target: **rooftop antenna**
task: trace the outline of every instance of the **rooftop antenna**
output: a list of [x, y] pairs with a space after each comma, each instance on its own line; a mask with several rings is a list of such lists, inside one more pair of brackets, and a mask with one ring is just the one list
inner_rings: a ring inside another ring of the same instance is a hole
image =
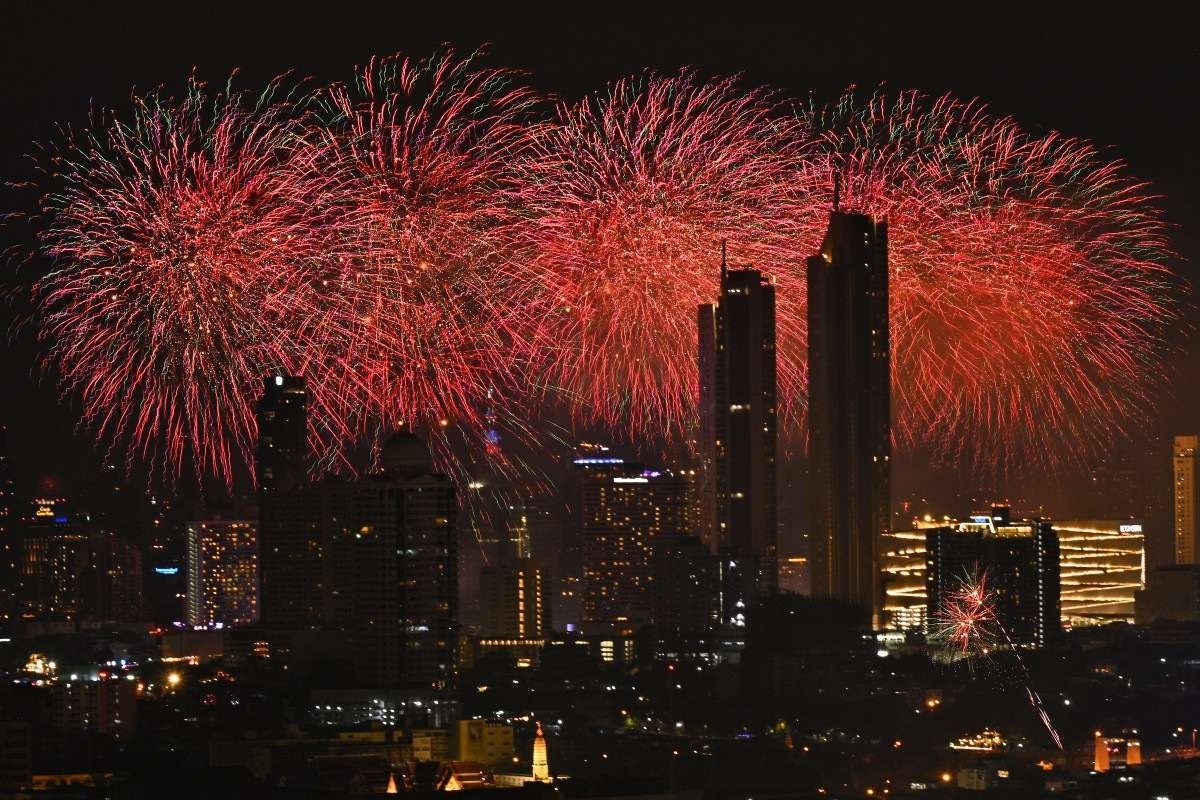
[[723, 284], [727, 277], [727, 240], [722, 238], [721, 245], [721, 278]]
[[833, 205], [832, 209], [834, 213], [838, 213], [840, 204], [840, 174], [835, 172], [833, 178]]

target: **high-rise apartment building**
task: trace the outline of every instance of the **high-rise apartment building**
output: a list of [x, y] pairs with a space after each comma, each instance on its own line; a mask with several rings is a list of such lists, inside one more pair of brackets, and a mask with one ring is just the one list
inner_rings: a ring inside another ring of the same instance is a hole
[[483, 637], [506, 639], [539, 639], [547, 637], [551, 630], [549, 585], [543, 572], [531, 558], [520, 558], [512, 566], [488, 565], [480, 570], [480, 598], [482, 611], [480, 632]]
[[[406, 432], [393, 435], [381, 449], [382, 472], [356, 480], [328, 479], [277, 492], [270, 499], [261, 557], [264, 614], [270, 626], [284, 630], [324, 630], [345, 636], [355, 675], [363, 685], [382, 689], [441, 690], [451, 682], [455, 668], [458, 624], [458, 554], [455, 528], [456, 496], [452, 479], [434, 472], [428, 448], [418, 437]], [[298, 548], [295, 558], [284, 558], [275, 550], [286, 547]]]
[[651, 569], [651, 553], [654, 540], [660, 535], [686, 533], [688, 481], [672, 474], [629, 467], [623, 471], [609, 470], [591, 472], [583, 476], [581, 511], [584, 584], [583, 626], [596, 632], [631, 632], [652, 619], [654, 602]]
[[1200, 519], [1200, 477], [1197, 473], [1197, 450], [1200, 446], [1200, 437], [1193, 435], [1175, 436], [1173, 456], [1174, 492], [1174, 539], [1176, 564], [1197, 564], [1197, 542]]
[[882, 593], [879, 580], [878, 541], [890, 528], [890, 376], [887, 225], [862, 214], [840, 213], [835, 206], [819, 254], [808, 259], [808, 346], [810, 561], [813, 594], [860, 605], [879, 627]]
[[661, 534], [654, 538], [652, 545], [651, 570], [653, 585], [653, 621], [657, 629], [661, 652], [679, 652], [688, 639], [705, 636], [717, 628], [719, 620], [717, 577], [719, 573], [717, 557], [711, 553], [700, 538], [692, 535]]
[[313, 588], [325, 586], [326, 549], [312, 520], [316, 511], [304, 505], [313, 499], [302, 497], [307, 475], [307, 393], [304, 380], [300, 377], [277, 375], [265, 379], [263, 392], [257, 404], [258, 438], [256, 467], [259, 495], [259, 519], [260, 617], [263, 623], [277, 629], [300, 630], [313, 628], [322, 612], [323, 595]]
[[209, 519], [189, 522], [187, 526], [186, 567], [186, 622], [193, 626], [234, 626], [255, 624], [258, 620], [258, 564], [257, 521]]

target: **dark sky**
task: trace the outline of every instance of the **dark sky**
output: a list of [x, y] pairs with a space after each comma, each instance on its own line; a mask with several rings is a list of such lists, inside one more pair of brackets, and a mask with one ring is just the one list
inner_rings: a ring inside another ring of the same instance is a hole
[[[1086, 12], [1050, 12], [1051, 2], [1019, 8], [1010, 3], [958, 3], [928, 19], [889, 13], [779, 13], [737, 2], [713, 13], [648, 11], [654, 4], [558, 4], [533, 11], [507, 10], [524, 4], [489, 4], [484, 12], [459, 3], [420, 3], [445, 12], [411, 12], [412, 3], [242, 3], [4, 3], [0, 15], [0, 175], [11, 180], [28, 177], [24, 154], [32, 142], [50, 137], [55, 123], [82, 123], [90, 103], [125, 108], [131, 88], [178, 87], [192, 68], [214, 83], [240, 67], [244, 87], [290, 69], [321, 82], [349, 78], [353, 66], [378, 53], [426, 54], [443, 41], [467, 51], [487, 42], [492, 63], [531, 71], [535, 86], [570, 98], [600, 87], [607, 81], [647, 66], [665, 71], [689, 64], [708, 74], [744, 73], [749, 81], [770, 84], [797, 96], [831, 99], [846, 86], [909, 88], [983, 98], [999, 114], [1011, 114], [1026, 125], [1092, 139], [1128, 161], [1132, 172], [1151, 181], [1173, 223], [1180, 270], [1193, 280], [1190, 264], [1200, 253], [1200, 139], [1197, 135], [1200, 48], [1195, 17], [1125, 4], [1118, 18]], [[95, 462], [95, 445], [86, 433], [74, 432], [75, 412], [32, 376], [33, 349], [18, 336], [0, 361], [0, 420], [9, 426], [10, 447], [22, 486], [30, 489], [42, 475], [57, 474], [68, 484]], [[1180, 331], [1168, 366], [1177, 376], [1171, 393], [1154, 412], [1160, 432], [1200, 428], [1200, 341]], [[22, 208], [27, 197], [8, 191], [0, 208]], [[11, 229], [0, 231], [0, 249], [22, 234]]]

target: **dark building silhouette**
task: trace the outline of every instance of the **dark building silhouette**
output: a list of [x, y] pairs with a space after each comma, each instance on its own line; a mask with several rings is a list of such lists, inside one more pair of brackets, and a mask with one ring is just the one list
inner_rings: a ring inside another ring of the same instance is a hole
[[14, 476], [7, 449], [7, 426], [0, 426], [0, 623], [8, 620], [16, 613], [18, 576], [18, 564], [20, 557], [20, 546], [13, 524], [13, 512], [15, 500]]
[[948, 596], [962, 586], [963, 582], [985, 576], [987, 586], [992, 594], [996, 616], [1014, 643], [1043, 647], [1053, 642], [1060, 628], [1060, 578], [1058, 538], [1050, 521], [1045, 519], [1012, 521], [1007, 508], [997, 506], [989, 516], [974, 517], [971, 524], [929, 529], [926, 534], [926, 590], [931, 616], [936, 619]]
[[291, 489], [303, 483], [306, 477], [308, 451], [307, 442], [307, 409], [308, 395], [304, 379], [300, 377], [277, 375], [265, 379], [263, 393], [257, 404], [258, 444], [256, 467], [259, 489], [264, 494]]
[[836, 203], [820, 253], [808, 259], [809, 479], [811, 575], [813, 595], [854, 603], [869, 611], [874, 625], [878, 626], [882, 601], [877, 556], [878, 540], [890, 527], [890, 374], [889, 359], [887, 225], [863, 215], [837, 212]]
[[408, 432], [395, 434], [384, 443], [381, 454], [382, 472], [356, 480], [330, 478], [284, 490], [276, 489], [270, 496], [260, 558], [262, 573], [262, 605], [270, 633], [312, 630], [335, 634], [347, 643], [346, 655], [358, 684], [381, 689], [441, 690], [453, 680], [458, 624], [458, 560], [455, 487], [449, 477], [433, 472], [430, 454], [424, 442]]
[[686, 649], [688, 641], [705, 636], [717, 628], [719, 618], [717, 582], [718, 570], [717, 559], [699, 537], [690, 535], [664, 534], [655, 538], [652, 545], [651, 565], [654, 603], [653, 618], [658, 634], [660, 652], [677, 653]]
[[[715, 525], [716, 548], [722, 559], [722, 616], [724, 624], [744, 625], [745, 611], [757, 596], [773, 593], [777, 587], [776, 376], [775, 288], [761, 272], [753, 269], [728, 269], [723, 257], [719, 303], [699, 307], [699, 356], [702, 451], [702, 495], [714, 510], [705, 514]], [[707, 530], [702, 517], [701, 532]]]
[[320, 616], [323, 601], [320, 590], [325, 584], [324, 568], [325, 550], [316, 530], [304, 523], [311, 518], [311, 509], [304, 508], [295, 495], [305, 484], [307, 472], [307, 391], [302, 377], [275, 375], [264, 380], [264, 392], [257, 403], [258, 439], [256, 468], [259, 496], [259, 524], [260, 618], [265, 625], [281, 629], [300, 630], [313, 628]]

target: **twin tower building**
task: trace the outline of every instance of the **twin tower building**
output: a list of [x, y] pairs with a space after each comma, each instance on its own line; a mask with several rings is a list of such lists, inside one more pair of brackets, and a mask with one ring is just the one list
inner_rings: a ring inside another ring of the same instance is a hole
[[[882, 601], [876, 544], [890, 525], [890, 371], [887, 226], [864, 215], [839, 212], [836, 201], [820, 251], [807, 262], [808, 400], [808, 527], [812, 595], [857, 604], [878, 628]], [[778, 392], [776, 374], [775, 286], [758, 269], [729, 269], [723, 252], [719, 302], [699, 308], [700, 430], [706, 516], [702, 527], [721, 559], [721, 623], [738, 626], [753, 598], [772, 593], [777, 589], [777, 532]]]

